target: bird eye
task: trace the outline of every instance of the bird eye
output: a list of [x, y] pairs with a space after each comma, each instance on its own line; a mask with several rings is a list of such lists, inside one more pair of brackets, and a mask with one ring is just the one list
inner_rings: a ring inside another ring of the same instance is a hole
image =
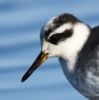
[[71, 37], [73, 32], [71, 31], [73, 30], [67, 30], [62, 33], [57, 33], [51, 36], [50, 39], [48, 39], [49, 42], [56, 45], [58, 42], [63, 41], [68, 38]]
[[49, 41], [53, 44], [57, 44], [57, 42], [58, 42], [60, 37], [58, 36], [60, 35], [56, 34], [52, 36], [51, 36]]

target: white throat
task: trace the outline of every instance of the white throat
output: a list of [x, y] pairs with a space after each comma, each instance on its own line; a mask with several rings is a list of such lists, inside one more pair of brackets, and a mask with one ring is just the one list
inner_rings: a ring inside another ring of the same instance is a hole
[[79, 53], [86, 42], [90, 34], [90, 30], [88, 26], [82, 23], [76, 23], [73, 28], [73, 32], [74, 32], [71, 38], [67, 39], [65, 42], [64, 44], [64, 42], [60, 44], [65, 46], [62, 46], [65, 48], [61, 48], [65, 51], [64, 52], [62, 55], [62, 56], [67, 62], [67, 66], [69, 71], [71, 71], [71, 72], [75, 70], [75, 66], [74, 68], [78, 55], [77, 57], [78, 53]]

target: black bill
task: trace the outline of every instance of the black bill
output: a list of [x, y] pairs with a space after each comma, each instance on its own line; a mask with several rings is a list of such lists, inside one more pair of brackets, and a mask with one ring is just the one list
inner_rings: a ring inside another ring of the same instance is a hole
[[22, 79], [21, 82], [24, 82], [28, 77], [29, 79], [29, 77], [41, 64], [48, 58], [48, 54], [44, 54], [42, 51], [32, 65], [25, 74]]

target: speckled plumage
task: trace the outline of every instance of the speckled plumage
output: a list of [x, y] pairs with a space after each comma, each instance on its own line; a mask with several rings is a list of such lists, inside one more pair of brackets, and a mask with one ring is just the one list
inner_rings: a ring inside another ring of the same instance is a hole
[[[73, 65], [74, 67], [74, 71], [72, 72], [70, 71], [67, 63], [68, 61], [68, 59], [64, 59], [63, 57], [59, 57], [59, 60], [62, 66], [64, 73], [69, 81], [73, 86], [74, 87], [82, 94], [88, 98], [92, 100], [98, 100], [99, 98], [98, 99], [99, 93], [99, 28], [98, 26], [92, 29], [89, 25], [85, 24], [89, 29], [90, 30], [90, 34], [79, 52], [77, 52], [77, 57], [75, 57], [75, 64]], [[67, 13], [56, 17], [55, 19], [55, 17], [47, 23], [43, 29], [43, 34], [41, 31], [41, 37], [42, 35], [44, 39], [44, 35], [47, 38], [51, 33], [54, 30], [62, 25], [62, 24], [70, 22], [73, 24], [78, 23], [84, 23], [72, 15]], [[74, 45], [77, 46], [79, 45]], [[81, 33], [82, 35], [82, 32]]]
[[99, 27], [94, 27], [96, 28], [93, 28], [89, 37], [87, 41], [84, 45], [81, 51], [79, 52], [78, 57], [76, 60], [75, 69], [76, 70], [72, 73], [69, 72], [66, 64], [66, 61], [61, 58], [60, 57], [60, 62], [63, 68], [63, 70], [65, 74], [67, 77], [67, 78], [74, 87], [82, 94], [88, 98], [92, 100], [99, 100]]

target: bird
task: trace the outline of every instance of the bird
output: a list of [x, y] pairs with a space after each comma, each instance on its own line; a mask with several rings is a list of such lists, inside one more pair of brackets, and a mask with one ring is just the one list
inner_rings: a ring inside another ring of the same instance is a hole
[[63, 13], [59, 15], [57, 15], [46, 22], [41, 29], [40, 35], [41, 45], [41, 50], [39, 55], [31, 66], [28, 70], [23, 76], [21, 81], [23, 82], [30, 77], [31, 74], [44, 62], [49, 58], [58, 57], [58, 58], [63, 70], [63, 72], [67, 79], [70, 83], [77, 91], [88, 99], [91, 100], [99, 100], [99, 26], [92, 27], [79, 19], [72, 14], [68, 13]]

